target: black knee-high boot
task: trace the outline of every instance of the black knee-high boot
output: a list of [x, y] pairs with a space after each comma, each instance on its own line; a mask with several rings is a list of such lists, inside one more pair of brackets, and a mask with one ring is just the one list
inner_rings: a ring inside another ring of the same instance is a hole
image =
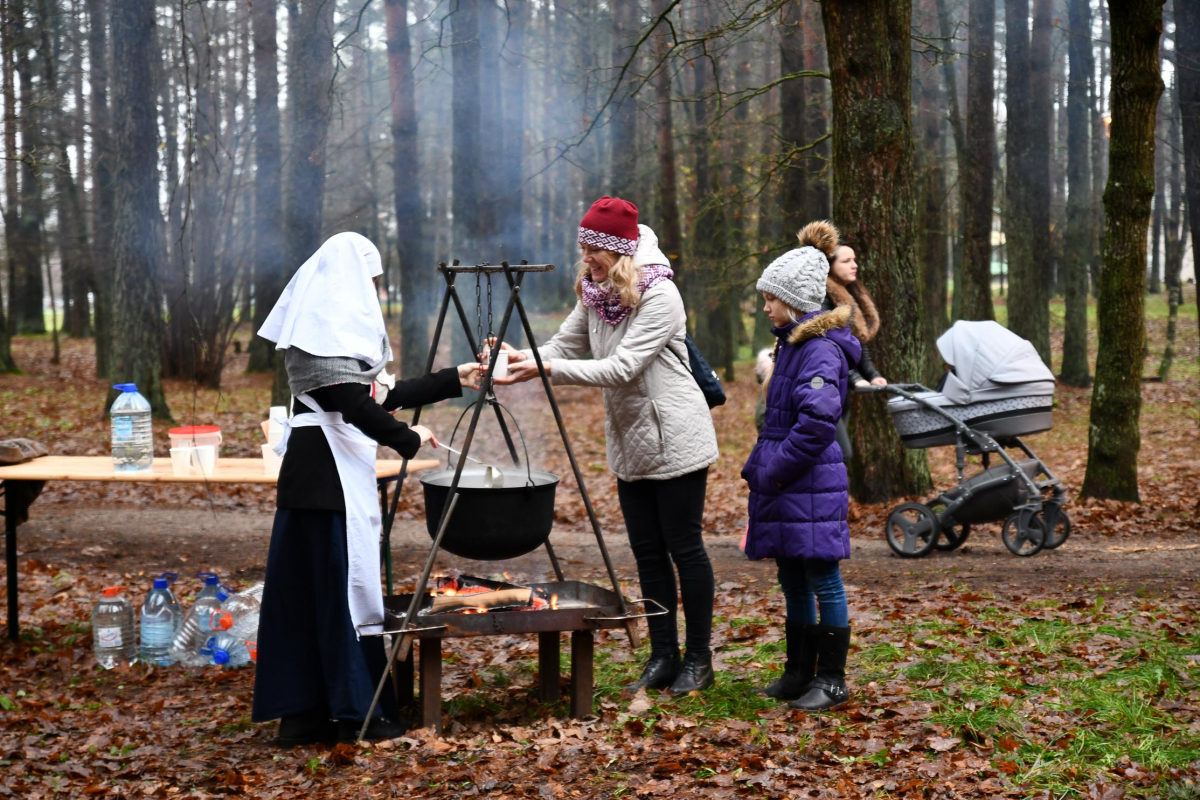
[[783, 674], [774, 682], [759, 691], [764, 695], [782, 700], [795, 700], [804, 694], [815, 675], [817, 656], [815, 637], [817, 626], [786, 620], [785, 625], [786, 649], [786, 661]]
[[845, 670], [850, 640], [850, 628], [818, 625], [815, 639], [817, 660], [816, 675], [804, 695], [789, 705], [793, 708], [809, 711], [819, 711], [828, 710], [844, 704], [850, 699], [845, 679]]

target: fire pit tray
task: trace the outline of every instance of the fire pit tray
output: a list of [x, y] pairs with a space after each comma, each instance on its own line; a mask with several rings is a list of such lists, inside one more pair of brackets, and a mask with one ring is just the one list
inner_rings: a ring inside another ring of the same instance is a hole
[[[651, 612], [647, 614], [621, 614], [617, 595], [612, 590], [579, 581], [528, 584], [530, 588], [541, 589], [548, 595], [557, 595], [560, 608], [539, 610], [525, 609], [466, 614], [458, 612], [418, 616], [416, 627], [423, 630], [417, 635], [421, 638], [439, 638], [607, 629], [621, 627], [628, 620], [666, 612]], [[412, 594], [385, 596], [384, 602], [387, 619], [385, 633], [400, 632]], [[428, 597], [421, 606], [426, 609], [433, 601]], [[424, 630], [435, 626], [439, 630]], [[631, 604], [643, 601], [629, 600]]]

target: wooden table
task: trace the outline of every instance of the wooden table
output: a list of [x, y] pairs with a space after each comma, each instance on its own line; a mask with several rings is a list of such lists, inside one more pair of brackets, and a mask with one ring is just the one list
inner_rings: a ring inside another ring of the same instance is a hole
[[[16, 641], [19, 637], [16, 534], [19, 524], [27, 515], [35, 494], [30, 484], [52, 480], [153, 483], [227, 484], [237, 483], [276, 484], [279, 476], [266, 474], [263, 460], [259, 458], [218, 458], [212, 475], [206, 478], [198, 473], [175, 477], [169, 458], [155, 458], [151, 470], [136, 472], [114, 472], [112, 457], [45, 456], [18, 465], [0, 466], [0, 492], [5, 496], [5, 521], [8, 630], [10, 639]], [[390, 531], [395, 517], [388, 499], [389, 484], [397, 481], [405, 463], [401, 460], [381, 460], [376, 462], [376, 475], [383, 513], [383, 534], [382, 545], [389, 595], [391, 591]], [[441, 462], [434, 460], [407, 461], [407, 474], [438, 467]]]

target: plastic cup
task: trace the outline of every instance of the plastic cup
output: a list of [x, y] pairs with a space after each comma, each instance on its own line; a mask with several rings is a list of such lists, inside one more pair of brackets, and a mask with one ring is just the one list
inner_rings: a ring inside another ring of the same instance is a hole
[[204, 477], [211, 477], [215, 469], [216, 455], [216, 445], [204, 445], [193, 448], [194, 462], [197, 468]]
[[282, 463], [282, 459], [273, 451], [273, 445], [268, 444], [266, 445], [261, 445], [262, 455], [264, 466], [264, 471], [266, 475], [278, 476]]
[[190, 475], [194, 448], [190, 447], [172, 447], [170, 452], [173, 475], [177, 477], [185, 477]]
[[508, 368], [509, 355], [508, 351], [500, 350], [494, 351], [495, 365], [493, 375], [493, 379], [506, 377]]

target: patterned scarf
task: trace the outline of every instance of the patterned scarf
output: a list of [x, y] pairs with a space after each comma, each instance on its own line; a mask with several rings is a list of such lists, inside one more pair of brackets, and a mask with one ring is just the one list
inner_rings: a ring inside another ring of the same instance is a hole
[[[608, 325], [615, 326], [622, 322], [630, 312], [632, 308], [622, 305], [620, 295], [609, 280], [597, 285], [589, 275], [582, 277], [582, 304], [593, 309]], [[641, 268], [641, 277], [636, 287], [639, 297], [661, 281], [673, 278], [674, 272], [667, 265], [646, 265]]]

